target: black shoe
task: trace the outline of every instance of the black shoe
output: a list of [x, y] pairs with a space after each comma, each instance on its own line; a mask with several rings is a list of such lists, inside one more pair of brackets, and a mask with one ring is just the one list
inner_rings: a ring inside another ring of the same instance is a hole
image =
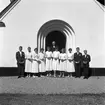
[[88, 79], [88, 77], [84, 77], [83, 79]]
[[89, 77], [86, 77], [87, 80]]
[[25, 78], [26, 78], [26, 76], [22, 76]]
[[18, 78], [21, 78], [21, 76], [18, 76]]

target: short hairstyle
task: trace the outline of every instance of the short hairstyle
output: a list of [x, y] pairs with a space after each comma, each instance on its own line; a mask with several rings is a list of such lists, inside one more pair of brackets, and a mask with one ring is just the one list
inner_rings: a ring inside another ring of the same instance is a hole
[[28, 47], [28, 50], [30, 48], [31, 50], [31, 47]]
[[67, 49], [70, 51], [72, 51], [72, 48]]
[[65, 48], [62, 48], [61, 51], [64, 50], [65, 52]]
[[39, 49], [42, 51], [44, 51], [44, 48]]
[[35, 48], [34, 51], [39, 49], [37, 48]]
[[86, 49], [83, 51], [88, 51]]
[[19, 48], [22, 48], [22, 46], [19, 46]]
[[80, 49], [80, 47], [75, 48], [78, 49]]

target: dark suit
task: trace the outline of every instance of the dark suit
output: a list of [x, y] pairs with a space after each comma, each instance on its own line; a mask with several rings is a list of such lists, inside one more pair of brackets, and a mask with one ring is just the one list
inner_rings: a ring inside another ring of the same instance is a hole
[[20, 54], [19, 50], [17, 53], [16, 51], [16, 57], [18, 69], [19, 74], [20, 78], [22, 76], [24, 76], [25, 64], [25, 53], [23, 52]]
[[84, 73], [84, 77], [88, 78], [89, 74], [89, 63], [91, 60], [90, 55], [87, 54], [86, 57], [84, 54], [82, 57], [83, 69]]
[[52, 52], [55, 51], [56, 46], [51, 46], [51, 50]]
[[74, 59], [75, 69], [76, 77], [80, 77], [81, 75], [81, 69], [82, 57], [82, 53], [79, 52], [77, 55], [77, 51], [75, 54], [74, 52]]

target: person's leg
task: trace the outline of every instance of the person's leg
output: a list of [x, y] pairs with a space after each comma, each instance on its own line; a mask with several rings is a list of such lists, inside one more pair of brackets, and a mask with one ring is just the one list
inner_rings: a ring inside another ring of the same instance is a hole
[[88, 77], [88, 66], [84, 64], [83, 67], [84, 75], [84, 79], [87, 79]]
[[46, 74], [48, 77], [49, 75], [49, 71], [47, 69]]
[[17, 77], [24, 77], [24, 65], [20, 64], [18, 66], [19, 76]]
[[74, 77], [74, 73], [76, 72], [72, 72], [72, 77]]
[[29, 77], [29, 73], [27, 72], [26, 71], [26, 76]]
[[46, 71], [46, 76], [48, 76], [49, 72], [48, 73], [49, 69], [49, 61], [50, 60], [46, 59], [46, 67], [45, 65]]
[[59, 71], [59, 77], [61, 77], [61, 71]]
[[56, 72], [55, 74], [56, 71], [54, 69], [54, 77], [56, 77]]
[[60, 77], [60, 72], [61, 71], [57, 70], [57, 76]]
[[28, 72], [27, 72], [27, 76], [28, 78], [30, 73]]
[[63, 74], [61, 70], [61, 76], [62, 78], [63, 76], [62, 73]]
[[24, 77], [24, 65], [20, 65], [20, 71], [21, 69], [20, 73], [21, 77]]
[[85, 70], [86, 70], [86, 78], [90, 77], [89, 76], [89, 68], [87, 66]]
[[53, 70], [52, 61], [53, 60], [49, 60], [49, 76], [51, 76], [51, 71]]
[[81, 65], [79, 63], [77, 66], [77, 77], [81, 78], [80, 77], [81, 73], [80, 75], [81, 69]]
[[[52, 69], [51, 76], [53, 76], [53, 78], [55, 73], [54, 68], [54, 58], [52, 61]], [[50, 63], [51, 63], [51, 62], [50, 61]]]
[[72, 72], [69, 72], [69, 77], [72, 77]]
[[31, 73], [29, 71], [29, 77], [31, 77]]
[[72, 77], [72, 72], [70, 72], [70, 77]]
[[79, 64], [79, 77], [81, 77], [81, 64]]
[[70, 77], [70, 72], [68, 72], [68, 77]]
[[41, 72], [39, 72], [37, 74], [39, 78], [41, 76]]
[[75, 77], [77, 77], [77, 64], [75, 62]]
[[21, 76], [21, 71], [20, 73], [21, 69], [20, 64], [18, 64], [18, 78], [22, 77]]
[[84, 80], [86, 77], [86, 71], [85, 66], [84, 64], [83, 68]]
[[78, 77], [78, 64], [75, 64], [75, 69], [76, 77]]
[[64, 77], [64, 71], [62, 71], [62, 77]]

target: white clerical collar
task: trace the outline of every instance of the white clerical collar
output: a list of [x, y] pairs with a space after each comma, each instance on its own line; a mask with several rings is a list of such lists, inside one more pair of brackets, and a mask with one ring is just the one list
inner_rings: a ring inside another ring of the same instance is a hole
[[22, 51], [18, 51], [21, 53], [22, 53]]
[[85, 54], [85, 58], [87, 55], [88, 54]]
[[79, 52], [76, 53], [79, 54]]

